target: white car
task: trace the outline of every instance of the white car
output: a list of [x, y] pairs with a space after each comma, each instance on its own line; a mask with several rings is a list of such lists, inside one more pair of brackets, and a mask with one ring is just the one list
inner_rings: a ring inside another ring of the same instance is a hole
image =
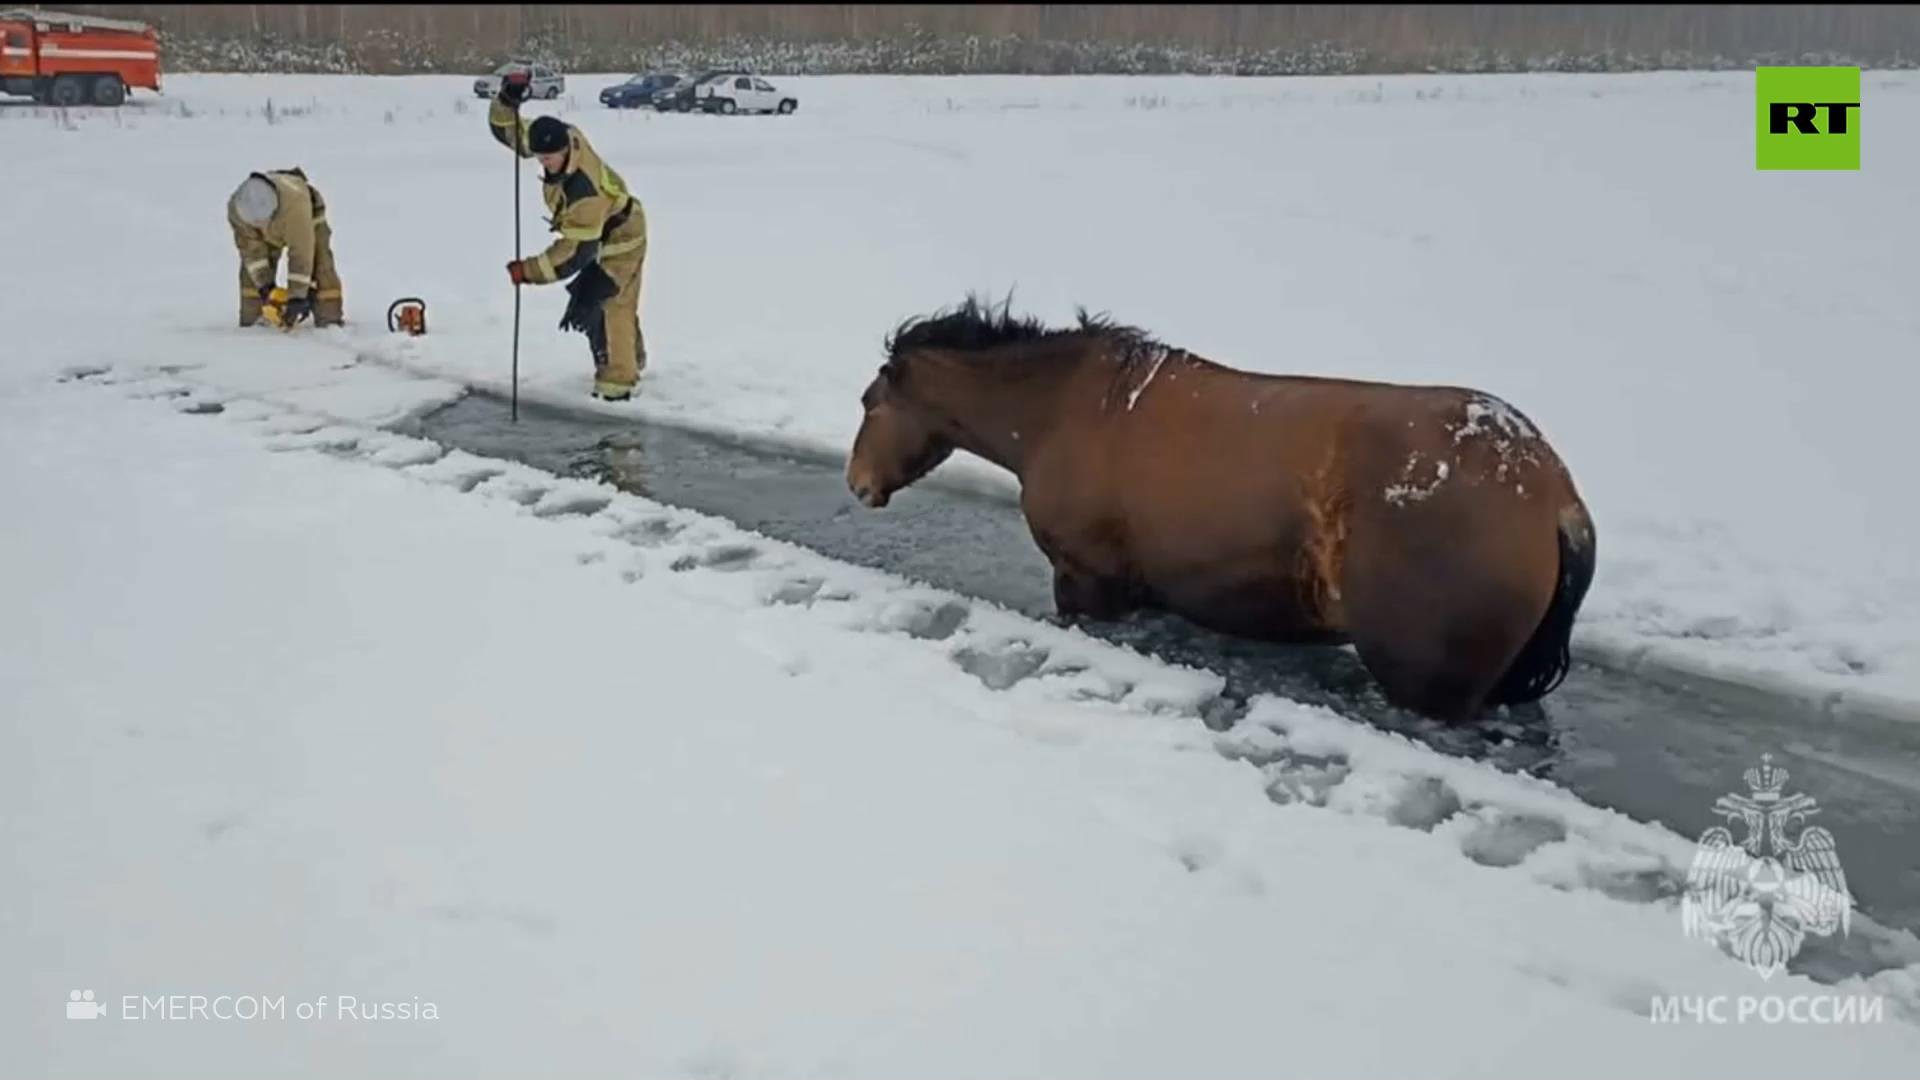
[[506, 74], [531, 69], [532, 75], [529, 99], [557, 99], [565, 91], [565, 78], [547, 65], [514, 61], [502, 65], [491, 74], [475, 80], [473, 90], [477, 98], [490, 98], [497, 95]]
[[757, 112], [790, 114], [798, 108], [797, 97], [782, 92], [757, 76], [741, 74], [709, 80], [695, 88], [696, 105], [706, 111], [727, 114], [742, 112]]

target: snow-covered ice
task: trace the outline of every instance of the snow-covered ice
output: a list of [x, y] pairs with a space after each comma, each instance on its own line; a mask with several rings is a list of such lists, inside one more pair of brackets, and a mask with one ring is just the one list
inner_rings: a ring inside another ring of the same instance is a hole
[[[603, 488], [381, 432], [379, 426], [507, 376], [512, 178], [462, 80], [198, 77], [119, 113], [0, 108], [0, 250], [27, 253], [0, 294], [9, 358], [0, 370], [1, 830], [10, 856], [0, 908], [0, 1073], [38, 1076], [398, 1073], [744, 1076], [1263, 1076], [1278, 1071], [1600, 1076], [1889, 1072], [1920, 1052], [1920, 943], [1880, 933], [1893, 970], [1834, 986], [1754, 974], [1683, 936], [1670, 888], [1692, 845], [1526, 781], [1272, 698], [1223, 735], [1198, 721], [1217, 680]], [[1920, 700], [1920, 603], [1900, 431], [1920, 326], [1908, 301], [1919, 151], [1888, 136], [1920, 114], [1920, 78], [1868, 73], [1863, 173], [1756, 174], [1748, 81], [1725, 75], [1361, 80], [803, 80], [801, 113], [764, 121], [569, 110], [645, 198], [653, 232], [643, 313], [654, 364], [634, 412], [843, 448], [888, 328], [978, 288], [1060, 321], [1083, 303], [1214, 359], [1247, 367], [1473, 385], [1515, 405], [1564, 452], [1596, 511], [1602, 559], [1583, 635], [1745, 672]], [[220, 205], [248, 168], [299, 164], [327, 194], [353, 328], [288, 336], [232, 329], [235, 266]], [[436, 1020], [128, 1021], [123, 997], [180, 993], [434, 1004]], [[1886, 1021], [1861, 1026], [1653, 1024], [1656, 997], [1880, 994]], [[584, 344], [554, 331], [564, 294], [527, 294], [522, 395], [584, 396]], [[385, 337], [386, 302], [426, 296], [430, 336]], [[61, 1011], [72, 989], [94, 989], [110, 1018], [82, 1026]], [[539, 237], [535, 185], [524, 181], [530, 250]]]
[[[1523, 1074], [1548, 1052], [1567, 1075], [1615, 1075], [1621, 1068], [1876, 1069], [1920, 1051], [1920, 942], [1879, 932], [1895, 969], [1828, 987], [1784, 975], [1768, 983], [1681, 934], [1670, 883], [1685, 870], [1687, 843], [1563, 794], [1272, 698], [1221, 736], [1196, 718], [1219, 681], [601, 487], [422, 443], [345, 419], [390, 372], [334, 368], [288, 342], [288, 388], [233, 394], [195, 380], [209, 371], [114, 366], [0, 396], [9, 506], [22, 522], [0, 541], [15, 611], [5, 648], [10, 703], [0, 805], [16, 875], [0, 928], [20, 974], [0, 1015], [0, 1041], [32, 1075], [385, 1071], [608, 1075], [1267, 1075], [1279, 1060], [1338, 1075], [1418, 1066], [1452, 1074]], [[1730, 1028], [1652, 1023], [1655, 1000], [1765, 993], [1879, 998], [1886, 1019], [1867, 1026]], [[159, 1021], [164, 996], [334, 1002], [314, 1022], [193, 1020]], [[109, 1025], [78, 1029], [59, 1008], [76, 986], [109, 1003]], [[425, 1011], [433, 1020], [339, 1018], [340, 995]]]
[[[1899, 437], [1919, 386], [1920, 318], [1911, 302], [1920, 147], [1896, 134], [1920, 124], [1920, 75], [1869, 71], [1863, 78], [1864, 168], [1859, 174], [1758, 172], [1752, 165], [1752, 79], [1735, 74], [1264, 79], [797, 78], [798, 115], [724, 118], [608, 110], [593, 103], [607, 77], [575, 76], [557, 111], [583, 126], [644, 199], [652, 237], [641, 311], [653, 362], [634, 412], [845, 450], [888, 329], [977, 289], [1056, 322], [1085, 304], [1215, 360], [1255, 369], [1475, 386], [1523, 411], [1562, 452], [1595, 512], [1602, 554], [1579, 634], [1585, 646], [1854, 694], [1920, 701], [1920, 578], [1910, 550], [1920, 519]], [[165, 353], [229, 324], [234, 259], [218, 221], [224, 196], [250, 167], [302, 164], [329, 197], [351, 317], [376, 333], [392, 298], [425, 296], [432, 335], [387, 349], [419, 370], [503, 386], [509, 371], [512, 306], [502, 267], [513, 252], [511, 159], [486, 135], [483, 107], [462, 78], [180, 76], [121, 112], [0, 109], [9, 140], [7, 250], [36, 252], [36, 288], [11, 287], [3, 300], [60, 327], [58, 347], [15, 366], [138, 332]], [[556, 287], [526, 294], [522, 382], [582, 400], [589, 375], [582, 339], [554, 331], [566, 296]], [[537, 185], [522, 165], [525, 245], [543, 242]], [[1001, 483], [993, 467], [957, 456], [942, 471]]]

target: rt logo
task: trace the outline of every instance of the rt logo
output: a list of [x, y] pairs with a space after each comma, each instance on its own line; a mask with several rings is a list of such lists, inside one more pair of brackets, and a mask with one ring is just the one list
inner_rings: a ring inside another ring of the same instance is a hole
[[1756, 167], [1760, 170], [1860, 170], [1860, 70], [1856, 67], [1761, 67], [1756, 70], [1756, 102], [1757, 110]]

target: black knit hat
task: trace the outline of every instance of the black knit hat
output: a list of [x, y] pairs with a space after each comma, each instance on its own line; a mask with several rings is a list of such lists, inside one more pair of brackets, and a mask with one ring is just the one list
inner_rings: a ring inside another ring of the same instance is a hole
[[532, 152], [546, 154], [555, 153], [565, 150], [569, 147], [568, 125], [555, 117], [542, 115], [530, 124], [528, 144]]

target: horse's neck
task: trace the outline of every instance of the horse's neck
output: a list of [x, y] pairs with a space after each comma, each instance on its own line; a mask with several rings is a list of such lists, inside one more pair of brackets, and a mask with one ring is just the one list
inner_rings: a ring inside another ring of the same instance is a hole
[[947, 421], [945, 434], [957, 446], [1021, 476], [1028, 449], [1041, 441], [1058, 414], [1058, 397], [1074, 376], [1077, 365], [1063, 359], [1045, 358], [1003, 360], [944, 357], [927, 366], [928, 394]]

